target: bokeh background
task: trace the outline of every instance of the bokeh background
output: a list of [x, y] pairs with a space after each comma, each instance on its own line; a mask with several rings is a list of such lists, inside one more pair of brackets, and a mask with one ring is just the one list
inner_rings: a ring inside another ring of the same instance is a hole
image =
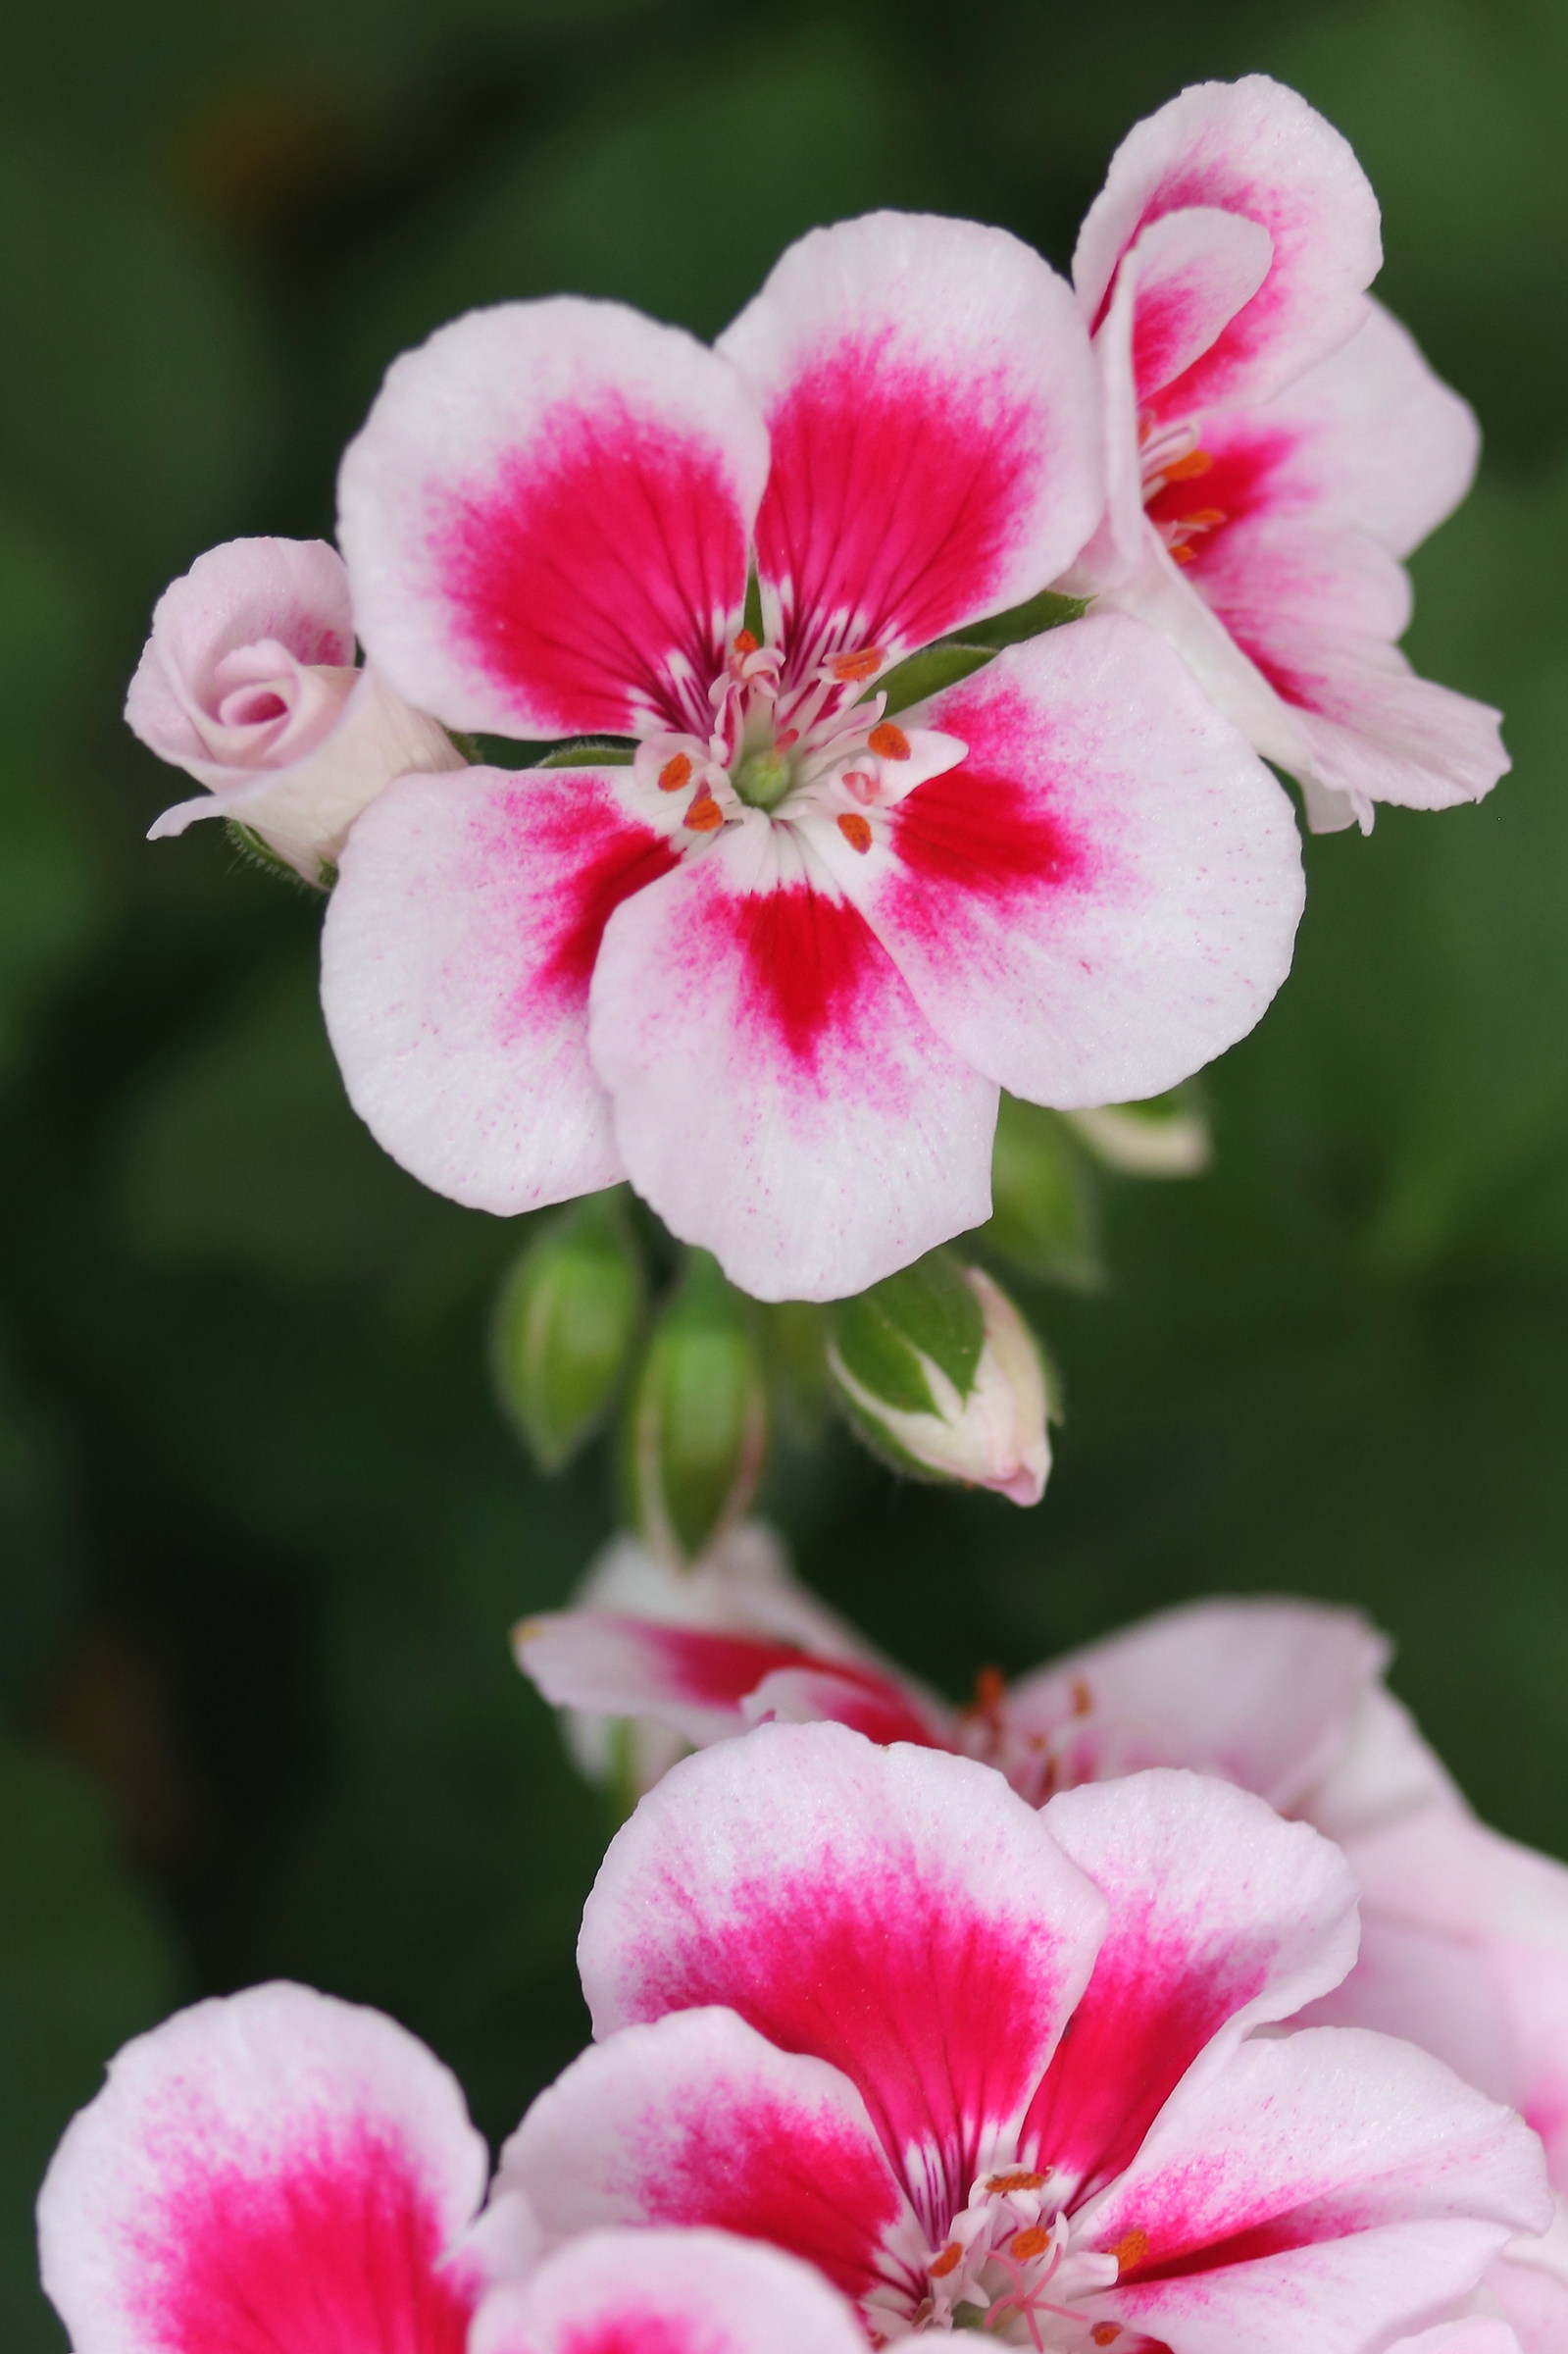
[[1106, 1291], [1036, 1301], [1069, 1379], [1058, 1469], [1039, 1510], [900, 1487], [841, 1443], [791, 1469], [775, 1504], [806, 1572], [893, 1650], [953, 1690], [1169, 1600], [1213, 1589], [1284, 1588], [1361, 1603], [1398, 1638], [1397, 1683], [1485, 1812], [1517, 1835], [1568, 1850], [1568, 657], [1563, 629], [1568, 562], [1568, 7], [1563, 0], [1189, 0], [739, 7], [692, 0], [64, 0], [0, 16], [0, 2341], [23, 2354], [63, 2342], [32, 2283], [30, 2198], [55, 2136], [116, 2044], [179, 2001], [281, 1971], [390, 2008], [456, 2065], [492, 2134], [581, 2039], [571, 1941], [606, 1825], [505, 1650], [510, 1621], [564, 1595], [607, 1526], [602, 1458], [538, 1483], [485, 1394], [485, 1306], [520, 1231], [430, 1199], [380, 1158], [344, 1105], [313, 1004], [317, 904], [239, 863], [217, 827], [149, 848], [144, 825], [181, 788], [124, 734], [118, 708], [155, 592], [205, 545], [239, 532], [329, 532], [334, 461], [392, 353], [467, 304], [566, 288], [619, 295], [710, 333], [804, 228], [889, 201], [1004, 222], [1061, 263], [1124, 128], [1189, 80], [1263, 69], [1302, 88], [1355, 141], [1385, 204], [1387, 296], [1483, 415], [1489, 459], [1478, 494], [1417, 563], [1416, 658], [1439, 677], [1505, 705], [1517, 771], [1484, 806], [1312, 844], [1309, 905], [1295, 975], [1256, 1035], [1210, 1075], [1219, 1165], [1199, 1184], [1114, 1191]]

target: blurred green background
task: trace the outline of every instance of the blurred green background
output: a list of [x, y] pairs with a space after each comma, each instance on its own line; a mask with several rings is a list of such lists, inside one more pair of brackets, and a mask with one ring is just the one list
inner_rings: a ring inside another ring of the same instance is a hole
[[504, 1647], [511, 1620], [563, 1595], [606, 1528], [600, 1459], [546, 1487], [531, 1477], [484, 1393], [485, 1306], [519, 1231], [430, 1199], [380, 1158], [344, 1106], [313, 1003], [316, 905], [238, 864], [217, 826], [148, 848], [144, 825], [186, 787], [135, 747], [117, 716], [154, 594], [205, 545], [239, 532], [329, 532], [334, 460], [393, 352], [465, 304], [566, 287], [619, 295], [712, 333], [805, 227], [888, 201], [1004, 222], [1061, 263], [1118, 136], [1187, 80], [1263, 69], [1302, 88], [1355, 141], [1385, 203], [1387, 295], [1484, 417], [1490, 455], [1476, 498], [1417, 563], [1419, 661], [1506, 708], [1517, 772], [1484, 807], [1315, 843], [1297, 972], [1257, 1035], [1211, 1075], [1219, 1167], [1201, 1184], [1115, 1192], [1106, 1294], [1037, 1302], [1068, 1376], [1070, 1415], [1042, 1509], [903, 1489], [836, 1443], [778, 1500], [803, 1569], [899, 1655], [955, 1688], [1171, 1599], [1216, 1588], [1287, 1588], [1362, 1603], [1398, 1637], [1398, 1683], [1484, 1810], [1516, 1834], [1568, 1850], [1568, 655], [1561, 627], [1568, 563], [1568, 4], [1563, 0], [1390, 0], [1281, 9], [1253, 0], [738, 8], [690, 0], [70, 0], [0, 19], [0, 2341], [20, 2354], [62, 2342], [31, 2281], [30, 2196], [57, 2132], [120, 2039], [189, 1996], [281, 1971], [391, 2008], [456, 2065], [494, 2133], [581, 2038], [571, 1943], [605, 1827]]

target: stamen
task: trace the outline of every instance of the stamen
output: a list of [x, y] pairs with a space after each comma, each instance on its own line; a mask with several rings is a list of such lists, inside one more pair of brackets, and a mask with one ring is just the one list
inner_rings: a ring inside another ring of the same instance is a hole
[[1228, 521], [1227, 511], [1207, 506], [1178, 519], [1184, 528], [1209, 530]]
[[1195, 561], [1197, 551], [1186, 542], [1179, 542], [1170, 546], [1168, 551], [1174, 561], [1181, 565], [1189, 565]]
[[1016, 2233], [1009, 2243], [1008, 2253], [1020, 2261], [1029, 2261], [1043, 2253], [1050, 2243], [1050, 2232], [1037, 2225]]
[[1164, 464], [1161, 470], [1165, 482], [1185, 481], [1198, 477], [1210, 470], [1214, 462], [1212, 456], [1201, 448], [1194, 448], [1189, 452]]
[[789, 751], [799, 740], [799, 731], [793, 727], [784, 730], [776, 737], [775, 749], [782, 752]]
[[869, 747], [878, 757], [898, 761], [907, 760], [911, 755], [911, 748], [905, 733], [891, 722], [883, 722], [871, 731], [868, 741]]
[[1098, 2347], [1109, 2347], [1121, 2332], [1121, 2326], [1110, 2322], [1102, 2322], [1095, 2325], [1090, 2332], [1092, 2342]]
[[929, 2276], [934, 2278], [945, 2277], [955, 2270], [963, 2255], [963, 2249], [959, 2241], [952, 2241], [927, 2267]]
[[840, 683], [858, 682], [872, 677], [883, 666], [884, 654], [880, 647], [870, 647], [830, 657], [826, 667], [833, 677]]
[[659, 773], [658, 783], [660, 791], [674, 793], [683, 788], [691, 776], [692, 764], [690, 757], [683, 752], [676, 754], [664, 764]]
[[1147, 2232], [1140, 2228], [1134, 2228], [1121, 2239], [1110, 2252], [1115, 2256], [1121, 2273], [1125, 2273], [1135, 2268], [1144, 2260], [1149, 2245]]
[[1072, 1711], [1075, 1717], [1088, 1716], [1092, 1713], [1093, 1706], [1092, 1691], [1087, 1679], [1079, 1675], [1072, 1680], [1071, 1689]]
[[690, 830], [697, 833], [707, 833], [718, 829], [724, 822], [723, 814], [708, 786], [704, 785], [694, 797], [685, 815], [684, 824]]
[[733, 651], [744, 656], [758, 651], [759, 640], [750, 630], [742, 628], [736, 635], [733, 641]]
[[869, 852], [873, 840], [872, 830], [867, 819], [855, 812], [847, 812], [839, 815], [836, 821], [838, 829], [850, 847], [861, 854]]
[[983, 1666], [976, 1671], [974, 1711], [989, 1720], [998, 1717], [1005, 1696], [1005, 1680], [1000, 1670], [993, 1666]]
[[1046, 2176], [1037, 2172], [1020, 2170], [1010, 2173], [992, 2175], [986, 2178], [986, 2187], [988, 2193], [999, 2194], [1038, 2189], [1043, 2186]]
[[877, 791], [877, 781], [864, 771], [851, 770], [844, 772], [841, 782], [853, 797], [865, 804], [869, 804], [875, 797]]

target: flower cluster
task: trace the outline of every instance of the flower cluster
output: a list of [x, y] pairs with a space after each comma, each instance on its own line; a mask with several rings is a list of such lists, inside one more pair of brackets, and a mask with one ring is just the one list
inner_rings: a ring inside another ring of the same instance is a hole
[[[507, 1214], [630, 1181], [671, 1228], [759, 1299], [835, 1299], [862, 1291], [986, 1218], [998, 1093], [1075, 1112], [1161, 1095], [1250, 1030], [1287, 974], [1303, 894], [1296, 827], [1262, 754], [1298, 777], [1313, 825], [1367, 824], [1378, 799], [1436, 806], [1484, 793], [1505, 767], [1492, 714], [1412, 677], [1394, 645], [1407, 618], [1402, 556], [1462, 495], [1476, 455], [1473, 420], [1365, 290], [1379, 263], [1376, 200], [1346, 145], [1292, 93], [1257, 77], [1191, 89], [1131, 133], [1083, 228], [1071, 287], [1013, 235], [964, 222], [882, 213], [804, 237], [712, 349], [616, 304], [563, 297], [471, 313], [397, 361], [340, 470], [340, 549], [242, 540], [203, 558], [162, 602], [126, 715], [146, 742], [210, 788], [154, 830], [219, 811], [311, 880], [334, 880], [324, 935], [324, 1008], [351, 1100], [386, 1150], [436, 1191]], [[495, 765], [455, 732], [522, 742], [526, 766]]]
[[[424, 2047], [380, 2016], [285, 1984], [200, 2004], [125, 2049], [56, 2153], [38, 2208], [44, 2281], [81, 2354], [835, 2354], [965, 2326], [1041, 2354], [1545, 2354], [1566, 2310], [1540, 2139], [1521, 2119], [1416, 2045], [1360, 2025], [1301, 2023], [1330, 2000], [1356, 1959], [1356, 1884], [1346, 1858], [1319, 1831], [1218, 1776], [1157, 1766], [1058, 1791], [1038, 1810], [986, 1763], [906, 1741], [883, 1747], [843, 1724], [772, 1724], [678, 1764], [613, 1841], [586, 1910], [579, 1957], [596, 2040], [527, 2112], [484, 2197], [487, 2157], [452, 2079]], [[1504, 2306], [1510, 2276], [1529, 2277], [1554, 2304]]]

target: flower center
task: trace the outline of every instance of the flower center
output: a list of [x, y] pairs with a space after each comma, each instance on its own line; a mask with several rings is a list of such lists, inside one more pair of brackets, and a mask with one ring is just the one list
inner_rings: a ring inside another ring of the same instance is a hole
[[1187, 422], [1162, 427], [1146, 416], [1139, 425], [1139, 451], [1143, 506], [1174, 561], [1183, 567], [1196, 561], [1204, 537], [1230, 520], [1227, 511], [1206, 502], [1201, 491], [1190, 488], [1212, 470], [1214, 459], [1198, 445], [1196, 429]]
[[966, 2327], [1036, 2348], [1036, 2354], [1087, 2354], [1123, 2336], [1122, 2326], [1096, 2314], [1085, 2301], [1114, 2285], [1121, 2273], [1139, 2262], [1148, 2245], [1143, 2233], [1132, 2232], [1113, 2253], [1074, 2247], [1074, 2223], [1060, 2203], [1065, 2184], [1052, 2184], [1051, 2173], [1017, 2167], [982, 2176], [973, 2187], [967, 2206], [953, 2219], [946, 2241], [926, 2259], [927, 2294], [913, 2317], [916, 2327]]

